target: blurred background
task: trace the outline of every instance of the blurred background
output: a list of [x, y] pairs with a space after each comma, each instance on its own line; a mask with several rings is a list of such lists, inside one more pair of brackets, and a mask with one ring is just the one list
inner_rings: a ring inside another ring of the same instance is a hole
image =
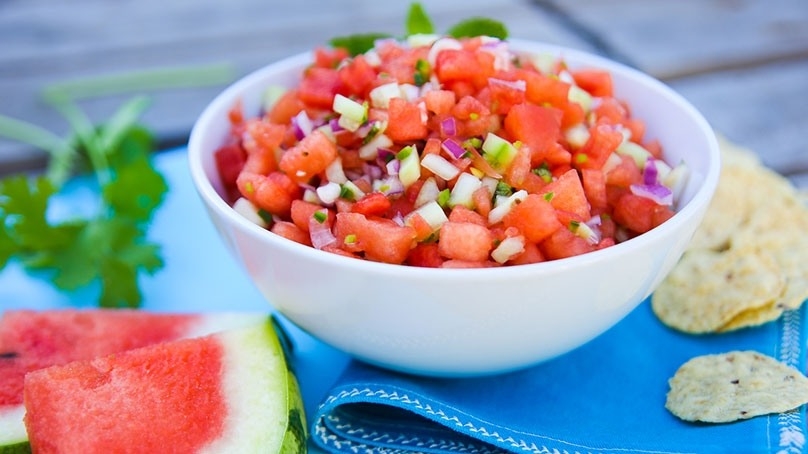
[[[70, 126], [46, 101], [47, 93], [69, 93], [94, 121], [102, 121], [134, 94], [147, 94], [152, 103], [142, 120], [157, 136], [159, 150], [184, 145], [196, 117], [218, 92], [241, 76], [276, 60], [323, 44], [336, 35], [378, 31], [402, 35], [409, 0], [325, 0], [169, 0], [5, 0], [0, 3], [0, 115], [26, 121], [63, 136]], [[808, 190], [808, 148], [805, 131], [808, 126], [808, 2], [802, 0], [519, 0], [421, 0], [439, 32], [461, 19], [476, 16], [490, 17], [506, 23], [512, 37], [549, 42], [598, 53], [643, 70], [667, 83], [699, 108], [719, 133], [759, 154], [764, 163], [789, 177], [796, 185]], [[39, 168], [44, 162], [44, 153], [29, 146], [0, 138], [0, 175]]]

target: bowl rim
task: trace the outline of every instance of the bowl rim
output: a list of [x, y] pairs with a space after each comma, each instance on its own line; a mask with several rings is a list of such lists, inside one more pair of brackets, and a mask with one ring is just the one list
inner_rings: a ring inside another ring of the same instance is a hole
[[537, 41], [518, 39], [507, 39], [516, 51], [552, 52], [564, 58], [582, 61], [589, 65], [606, 68], [642, 82], [668, 99], [686, 113], [706, 136], [709, 165], [700, 186], [696, 189], [691, 199], [663, 224], [633, 238], [606, 248], [571, 257], [530, 264], [482, 268], [429, 268], [379, 262], [342, 256], [297, 243], [274, 234], [242, 217], [222, 198], [206, 175], [202, 156], [204, 128], [216, 120], [223, 108], [227, 110], [245, 88], [261, 82], [271, 74], [289, 66], [301, 66], [312, 61], [313, 51], [298, 53], [270, 63], [240, 78], [224, 89], [207, 105], [194, 124], [188, 141], [188, 158], [191, 176], [197, 191], [209, 207], [234, 223], [240, 230], [308, 260], [318, 262], [349, 272], [369, 273], [380, 276], [393, 275], [397, 278], [425, 279], [440, 283], [473, 279], [491, 281], [561, 273], [568, 269], [584, 267], [604, 261], [613, 262], [637, 248], [646, 248], [677, 230], [708, 205], [717, 187], [721, 165], [718, 141], [714, 131], [702, 114], [680, 94], [662, 82], [646, 73], [620, 62], [589, 52], [569, 47]]

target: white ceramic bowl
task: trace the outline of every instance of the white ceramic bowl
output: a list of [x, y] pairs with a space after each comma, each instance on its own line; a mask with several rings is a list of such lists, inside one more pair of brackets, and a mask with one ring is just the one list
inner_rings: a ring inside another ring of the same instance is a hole
[[223, 240], [270, 303], [279, 312], [314, 337], [367, 362], [405, 372], [441, 376], [463, 376], [504, 372], [544, 361], [574, 349], [609, 329], [647, 298], [676, 263], [701, 220], [716, 187], [719, 173], [719, 154], [716, 139], [708, 123], [688, 102], [659, 81], [618, 63], [579, 51], [544, 44], [511, 40], [513, 50], [559, 53], [571, 67], [584, 66], [605, 68], [612, 73], [617, 97], [629, 101], [633, 114], [647, 123], [647, 135], [661, 140], [668, 162], [686, 161], [692, 171], [683, 199], [687, 202], [669, 221], [647, 233], [607, 249], [565, 259], [529, 265], [484, 269], [433, 269], [384, 264], [342, 257], [289, 241], [258, 227], [235, 212], [222, 197], [222, 189], [212, 154], [230, 133], [227, 112], [238, 98], [249, 115], [259, 114], [261, 93], [269, 84], [295, 85], [303, 68], [310, 62], [311, 54], [298, 55], [270, 65], [251, 74], [224, 90], [202, 113], [192, 131], [189, 144], [190, 168], [195, 186]]

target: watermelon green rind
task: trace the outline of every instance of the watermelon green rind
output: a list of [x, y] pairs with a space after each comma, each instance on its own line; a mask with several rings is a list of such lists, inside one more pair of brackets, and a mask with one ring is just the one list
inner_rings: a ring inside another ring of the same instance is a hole
[[22, 442], [0, 446], [0, 454], [31, 454], [31, 450], [30, 445], [26, 440]]
[[287, 425], [287, 429], [283, 439], [280, 454], [306, 454], [307, 450], [307, 437], [306, 421], [302, 398], [297, 380], [292, 371], [288, 369], [288, 397], [289, 407]]

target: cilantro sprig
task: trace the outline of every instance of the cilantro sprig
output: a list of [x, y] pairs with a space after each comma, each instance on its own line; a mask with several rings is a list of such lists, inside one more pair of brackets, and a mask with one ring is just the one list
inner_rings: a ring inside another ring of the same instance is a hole
[[[446, 35], [457, 38], [480, 36], [490, 36], [505, 40], [508, 36], [508, 31], [504, 24], [494, 19], [481, 17], [472, 17], [460, 21], [453, 25], [446, 31]], [[376, 41], [380, 39], [393, 38], [393, 34], [371, 32], [334, 37], [328, 43], [333, 47], [346, 49], [350, 55], [355, 56], [363, 53], [373, 48]], [[412, 2], [405, 21], [406, 36], [421, 34], [433, 34], [437, 32], [432, 20], [419, 2]]]
[[[67, 291], [75, 290], [96, 281], [100, 283], [99, 307], [138, 307], [142, 300], [137, 278], [141, 272], [154, 273], [164, 266], [160, 246], [148, 240], [147, 229], [154, 212], [161, 204], [168, 189], [165, 179], [152, 165], [150, 155], [153, 148], [153, 139], [149, 131], [137, 122], [149, 104], [147, 98], [137, 97], [125, 104], [102, 125], [94, 125], [84, 113], [68, 98], [55, 98], [51, 101], [70, 123], [73, 132], [66, 138], [61, 138], [37, 126], [0, 115], [0, 135], [44, 149], [50, 154], [47, 171], [37, 176], [15, 175], [0, 180], [0, 270], [16, 258], [27, 271], [43, 273], [55, 287]], [[92, 215], [65, 219], [50, 219], [49, 206], [71, 176], [89, 171], [94, 175], [98, 188], [98, 207]]]

